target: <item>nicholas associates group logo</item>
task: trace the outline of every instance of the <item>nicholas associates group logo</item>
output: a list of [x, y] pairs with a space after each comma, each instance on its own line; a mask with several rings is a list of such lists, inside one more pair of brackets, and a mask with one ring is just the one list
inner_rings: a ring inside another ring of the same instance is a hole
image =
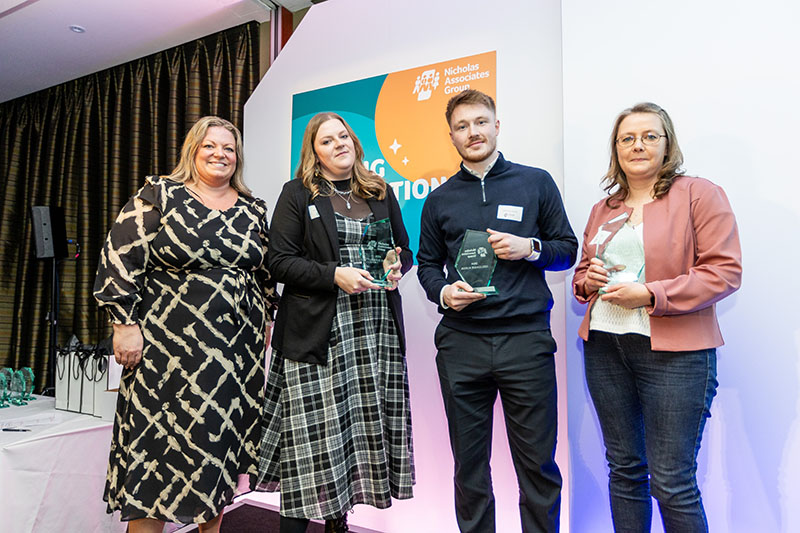
[[415, 84], [412, 94], [417, 94], [417, 101], [422, 101], [430, 99], [433, 92], [439, 85], [440, 73], [435, 69], [424, 70], [416, 79]]

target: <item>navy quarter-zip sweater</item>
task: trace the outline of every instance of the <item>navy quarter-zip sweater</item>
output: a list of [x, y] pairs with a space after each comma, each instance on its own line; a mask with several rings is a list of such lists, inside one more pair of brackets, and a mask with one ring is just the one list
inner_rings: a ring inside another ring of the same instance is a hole
[[[499, 259], [491, 283], [500, 293], [475, 302], [460, 311], [438, 307], [443, 317], [440, 323], [457, 330], [473, 333], [515, 333], [548, 329], [553, 299], [545, 280], [544, 270], [560, 271], [570, 268], [576, 260], [578, 243], [567, 218], [559, 191], [549, 173], [544, 170], [508, 162], [501, 153], [491, 170], [482, 180], [467, 172], [462, 165], [461, 170], [428, 195], [422, 211], [420, 241], [418, 255], [418, 278], [430, 301], [440, 304], [440, 293], [443, 287], [460, 279], [454, 265], [465, 230], [470, 229], [484, 231], [488, 228], [526, 238], [537, 237], [542, 243], [541, 256], [531, 263], [524, 259], [513, 261]], [[498, 206], [503, 206], [504, 218], [499, 218]], [[507, 213], [520, 213], [521, 217]]]

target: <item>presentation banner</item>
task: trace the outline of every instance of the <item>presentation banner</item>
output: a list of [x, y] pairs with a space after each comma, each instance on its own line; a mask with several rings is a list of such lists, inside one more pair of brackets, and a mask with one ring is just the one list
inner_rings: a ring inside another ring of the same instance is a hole
[[496, 98], [496, 52], [492, 51], [305, 92], [293, 95], [292, 119], [291, 172], [293, 177], [299, 161], [303, 133], [310, 118], [317, 113], [327, 111], [338, 113], [348, 122], [362, 143], [365, 153], [365, 166], [384, 178], [393, 188], [401, 207], [412, 250], [418, 249], [421, 210], [427, 195], [458, 170], [460, 159], [450, 140], [445, 114], [447, 100], [465, 89], [476, 89]]

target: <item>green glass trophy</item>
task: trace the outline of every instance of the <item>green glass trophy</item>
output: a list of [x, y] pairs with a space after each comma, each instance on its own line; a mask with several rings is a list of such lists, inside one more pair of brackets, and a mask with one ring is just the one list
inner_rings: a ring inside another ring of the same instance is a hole
[[4, 408], [9, 406], [8, 398], [7, 393], [9, 386], [5, 373], [0, 373], [0, 408]]
[[27, 405], [27, 401], [25, 399], [25, 392], [26, 388], [25, 381], [25, 376], [21, 370], [17, 370], [12, 374], [11, 383], [11, 391], [12, 393], [11, 404], [19, 406], [23, 405]]
[[497, 258], [488, 240], [490, 234], [486, 232], [466, 229], [455, 263], [455, 268], [462, 280], [470, 285], [476, 292], [488, 295], [494, 295], [498, 294], [496, 287], [490, 285], [497, 262]]
[[24, 393], [23, 398], [27, 403], [36, 399], [33, 395], [33, 391], [35, 386], [34, 374], [31, 367], [23, 367], [20, 371], [24, 378]]
[[394, 244], [390, 220], [388, 218], [367, 224], [363, 233], [360, 248], [361, 268], [367, 270], [373, 278], [373, 283], [381, 287], [389, 287], [393, 284], [387, 279], [390, 271], [389, 266], [395, 263], [398, 259]]
[[601, 226], [600, 230], [606, 232], [603, 236], [603, 241], [596, 244], [596, 257], [602, 260], [604, 267], [608, 272], [608, 284], [598, 290], [598, 294], [605, 294], [607, 287], [618, 283], [642, 281], [642, 275], [644, 271], [644, 254], [641, 242], [631, 235], [622, 238], [614, 239], [619, 233], [627, 218], [618, 218]]
[[14, 375], [14, 371], [9, 367], [0, 368], [0, 407], [6, 407], [10, 405], [11, 396], [12, 388], [11, 390], [12, 379]]

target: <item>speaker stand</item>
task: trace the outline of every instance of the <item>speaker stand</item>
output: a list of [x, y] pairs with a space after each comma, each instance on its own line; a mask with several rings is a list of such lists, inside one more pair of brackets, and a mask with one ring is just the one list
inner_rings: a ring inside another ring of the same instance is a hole
[[46, 385], [43, 394], [48, 395], [55, 395], [56, 362], [57, 356], [57, 336], [58, 324], [59, 302], [58, 275], [57, 273], [58, 259], [54, 257], [50, 258], [51, 266], [51, 289], [50, 310], [47, 315], [47, 319], [49, 323], [49, 355], [47, 369], [47, 376]]

